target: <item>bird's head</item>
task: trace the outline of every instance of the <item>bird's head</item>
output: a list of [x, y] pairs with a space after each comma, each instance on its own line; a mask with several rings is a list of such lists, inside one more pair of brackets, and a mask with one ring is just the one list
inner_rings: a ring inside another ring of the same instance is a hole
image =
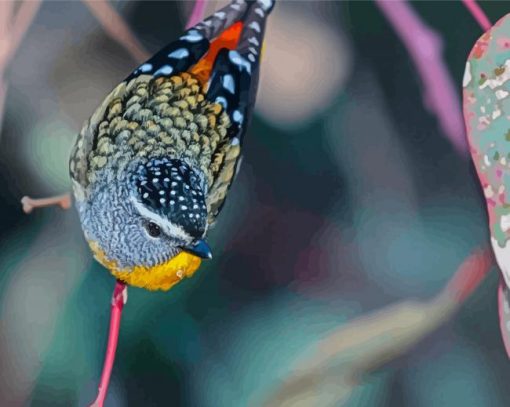
[[207, 207], [205, 199], [206, 187], [204, 180], [187, 164], [181, 160], [169, 159], [153, 159], [130, 168], [126, 176], [111, 177], [105, 176], [97, 180], [91, 188], [91, 195], [80, 211], [84, 231], [97, 260], [110, 270], [115, 277], [129, 284], [149, 289], [168, 289], [183, 278], [192, 275], [200, 265], [201, 259], [212, 257], [211, 252], [204, 239], [207, 231]]

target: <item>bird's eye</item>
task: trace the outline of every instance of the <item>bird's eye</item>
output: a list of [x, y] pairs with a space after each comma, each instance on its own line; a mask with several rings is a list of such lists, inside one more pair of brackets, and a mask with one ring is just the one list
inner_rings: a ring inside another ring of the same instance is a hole
[[159, 226], [153, 222], [150, 222], [146, 224], [146, 229], [148, 233], [151, 237], [159, 237], [161, 234], [161, 230]]

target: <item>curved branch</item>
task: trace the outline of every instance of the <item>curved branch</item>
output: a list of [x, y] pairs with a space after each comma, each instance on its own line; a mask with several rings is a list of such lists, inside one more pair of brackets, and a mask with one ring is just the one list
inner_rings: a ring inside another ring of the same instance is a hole
[[107, 0], [83, 0], [91, 12], [97, 19], [103, 27], [106, 32], [117, 42], [125, 48], [128, 52], [137, 62], [141, 63], [148, 59], [150, 55], [136, 37], [123, 18], [111, 5]]
[[376, 0], [376, 3], [382, 12], [390, 22], [407, 49], [416, 68], [421, 78], [423, 86], [423, 95], [424, 103], [438, 118], [441, 129], [459, 153], [467, 157], [468, 150], [457, 87], [455, 86], [441, 55], [442, 43], [440, 36], [434, 31], [425, 25], [409, 4], [404, 0], [393, 1], [383, 0]]
[[450, 318], [474, 290], [478, 287], [490, 270], [493, 263], [492, 251], [488, 248], [476, 250], [462, 263], [447, 285], [437, 296], [427, 301], [408, 300], [392, 305], [349, 322], [322, 340], [316, 347], [315, 356], [297, 367], [288, 379], [283, 382], [270, 397], [264, 406], [271, 407], [292, 406], [292, 400], [298, 400], [305, 396], [318, 397], [317, 387], [325, 382], [332, 381], [336, 382], [337, 400], [346, 399], [363, 376], [379, 368], [402, 354]]

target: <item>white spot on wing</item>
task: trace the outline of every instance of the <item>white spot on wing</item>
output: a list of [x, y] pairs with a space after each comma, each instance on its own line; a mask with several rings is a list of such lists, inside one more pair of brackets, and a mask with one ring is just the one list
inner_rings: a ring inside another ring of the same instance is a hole
[[225, 12], [224, 12], [219, 11], [215, 13], [214, 16], [220, 19], [224, 19], [226, 16]]
[[173, 67], [172, 67], [169, 65], [164, 65], [164, 66], [157, 70], [154, 74], [155, 75], [170, 75], [173, 71]]
[[258, 4], [266, 11], [268, 11], [272, 6], [274, 2], [274, 0], [258, 0]]
[[250, 54], [249, 53], [248, 58], [251, 62], [255, 62], [256, 61], [256, 57], [252, 54]]
[[264, 17], [265, 15], [264, 11], [262, 9], [258, 8], [256, 8], [255, 11], [255, 13], [259, 15], [260, 17]]
[[147, 72], [151, 71], [153, 67], [152, 64], [148, 63], [144, 63], [146, 64], [141, 65], [139, 69], [140, 69], [141, 72]]
[[248, 27], [259, 33], [261, 32], [261, 29], [259, 24], [257, 23], [259, 22], [253, 21], [254, 22], [250, 23]]
[[228, 74], [224, 76], [223, 75], [222, 82], [223, 87], [231, 93], [234, 94], [235, 92], [235, 88], [233, 76], [229, 74]]
[[203, 39], [203, 36], [196, 30], [191, 30], [187, 32], [186, 35], [183, 36], [179, 39], [189, 42], [193, 42], [191, 43], [197, 42]]
[[229, 52], [229, 58], [231, 62], [238, 66], [241, 70], [246, 69], [247, 72], [251, 74], [251, 64], [236, 51], [234, 50]]
[[189, 56], [189, 52], [188, 49], [184, 48], [180, 48], [172, 52], [167, 56], [170, 58], [175, 58], [179, 59], [184, 58]]
[[235, 110], [233, 113], [233, 120], [241, 124], [242, 123], [244, 118], [242, 114], [239, 110]]
[[259, 41], [254, 37], [250, 37], [248, 40], [248, 42], [256, 46], [260, 45], [259, 44]]

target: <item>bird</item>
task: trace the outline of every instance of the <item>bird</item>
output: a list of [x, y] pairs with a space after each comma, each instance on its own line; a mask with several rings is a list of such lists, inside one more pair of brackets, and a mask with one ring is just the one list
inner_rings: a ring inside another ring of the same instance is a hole
[[121, 283], [150, 290], [168, 290], [186, 277], [191, 277], [199, 267], [202, 260], [212, 258], [211, 248], [206, 241], [208, 231], [214, 226], [239, 167], [244, 136], [251, 119], [257, 92], [266, 21], [274, 6], [274, 0], [235, 0], [188, 30], [139, 66], [111, 91], [84, 124], [71, 152], [69, 164], [75, 203], [84, 235], [95, 258]]

